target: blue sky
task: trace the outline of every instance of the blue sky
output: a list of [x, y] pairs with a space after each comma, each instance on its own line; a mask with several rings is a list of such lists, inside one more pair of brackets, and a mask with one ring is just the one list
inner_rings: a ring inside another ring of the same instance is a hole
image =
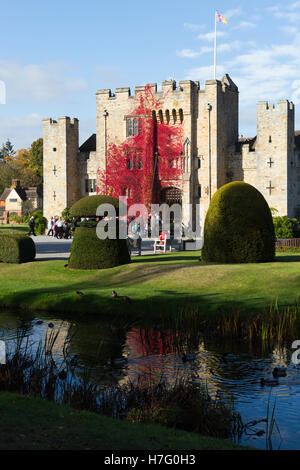
[[218, 10], [228, 21], [228, 25], [218, 24], [218, 57], [217, 78], [221, 78], [224, 73], [228, 73], [240, 89], [240, 134], [251, 136], [256, 134], [256, 104], [259, 99], [275, 102], [279, 99], [291, 99], [296, 105], [296, 127], [300, 128], [300, 31], [298, 27], [300, 20], [300, 1], [290, 0], [283, 2], [263, 0], [214, 2], [171, 0], [135, 1], [113, 0], [109, 2], [101, 0], [12, 0], [1, 4], [1, 19], [0, 78], [6, 85], [6, 104], [0, 104], [0, 144], [9, 137], [16, 148], [29, 146], [32, 141], [42, 136], [42, 118], [66, 115], [80, 118], [80, 142], [95, 131], [95, 93], [97, 89], [130, 86], [133, 92], [135, 86], [151, 82], [160, 83], [167, 78], [199, 80], [202, 87], [205, 80], [213, 78], [213, 43], [214, 11]]

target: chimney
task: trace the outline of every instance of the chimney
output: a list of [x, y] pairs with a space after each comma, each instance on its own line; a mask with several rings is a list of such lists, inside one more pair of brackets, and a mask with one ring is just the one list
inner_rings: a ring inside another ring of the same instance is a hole
[[12, 186], [10, 187], [15, 188], [19, 188], [20, 186], [20, 180], [16, 179], [12, 179]]

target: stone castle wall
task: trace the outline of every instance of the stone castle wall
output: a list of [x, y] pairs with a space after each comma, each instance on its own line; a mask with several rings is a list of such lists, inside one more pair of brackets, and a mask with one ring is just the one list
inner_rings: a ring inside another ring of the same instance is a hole
[[[246, 181], [259, 189], [271, 207], [275, 207], [281, 215], [295, 216], [295, 212], [300, 208], [300, 154], [297, 160], [294, 153], [294, 105], [286, 100], [279, 101], [276, 106], [263, 102], [257, 104], [257, 138], [254, 146], [246, 142], [237, 149], [238, 137], [238, 89], [226, 74], [221, 81], [213, 80], [206, 81], [204, 89], [200, 88], [199, 83], [188, 80], [180, 81], [177, 86], [173, 80], [163, 82], [159, 92], [156, 84], [148, 85], [156, 102], [160, 101], [159, 109], [155, 108], [157, 118], [168, 122], [172, 125], [182, 121], [185, 159], [182, 187], [183, 191], [183, 204], [200, 204], [201, 226], [203, 227], [206, 212], [209, 206], [210, 198], [218, 188], [230, 181], [237, 180]], [[85, 179], [97, 179], [97, 170], [105, 167], [106, 151], [109, 141], [119, 145], [126, 140], [126, 118], [133, 115], [139, 103], [140, 96], [145, 93], [145, 86], [135, 88], [135, 93], [132, 97], [129, 88], [119, 88], [113, 93], [108, 89], [98, 91], [96, 95], [96, 152], [78, 152], [78, 121], [60, 117], [57, 122], [48, 119], [44, 120], [44, 205], [46, 217], [57, 214], [66, 207], [85, 195]], [[53, 172], [54, 165], [58, 171]], [[56, 201], [53, 197], [55, 191]]]

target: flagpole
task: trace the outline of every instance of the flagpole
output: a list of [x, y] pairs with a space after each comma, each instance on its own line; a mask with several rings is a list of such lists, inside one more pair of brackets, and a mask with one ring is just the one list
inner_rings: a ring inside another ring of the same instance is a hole
[[215, 11], [215, 28], [214, 45], [214, 80], [216, 80], [216, 69], [217, 51], [217, 11]]

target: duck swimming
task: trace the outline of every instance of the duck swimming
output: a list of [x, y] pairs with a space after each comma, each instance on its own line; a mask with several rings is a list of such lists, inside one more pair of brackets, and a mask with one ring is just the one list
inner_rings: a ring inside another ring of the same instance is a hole
[[183, 362], [194, 361], [196, 358], [196, 354], [183, 354], [182, 359]]
[[261, 378], [260, 380], [260, 384], [262, 387], [265, 386], [275, 386], [279, 385], [279, 384], [278, 380], [274, 379], [267, 379]]
[[272, 373], [274, 378], [281, 377], [286, 377], [287, 373], [286, 374], [286, 369], [284, 368], [275, 367]]

